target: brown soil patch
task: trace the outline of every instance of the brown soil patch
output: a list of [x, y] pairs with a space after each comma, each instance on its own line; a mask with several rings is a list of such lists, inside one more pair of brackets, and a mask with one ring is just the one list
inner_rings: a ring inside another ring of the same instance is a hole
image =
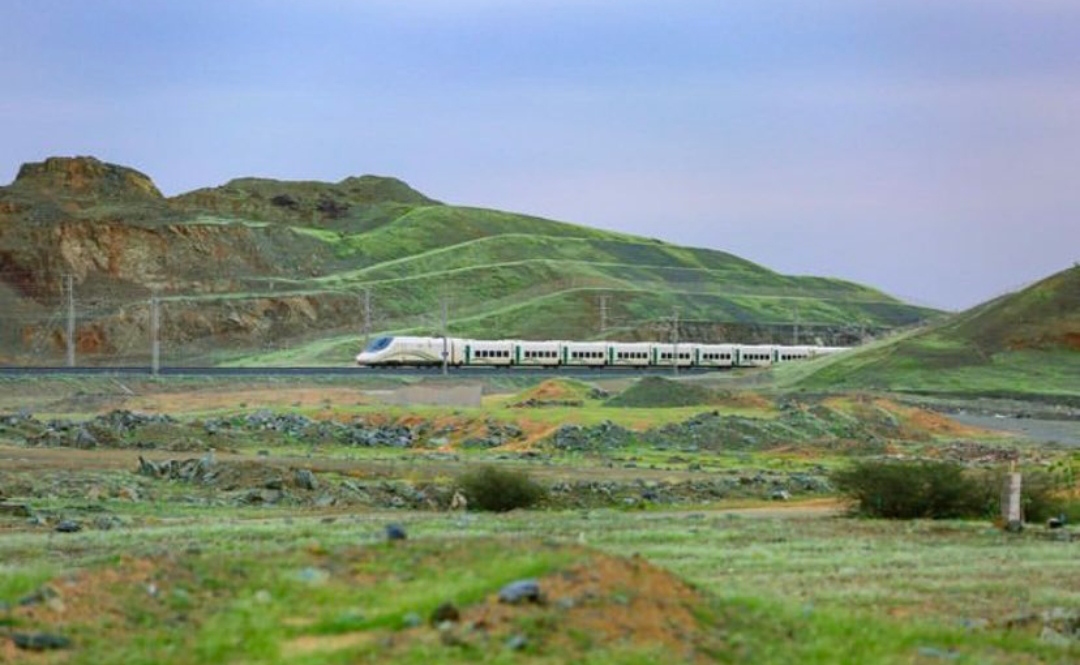
[[924, 433], [933, 436], [960, 437], [969, 437], [985, 435], [986, 431], [959, 423], [939, 413], [915, 407], [904, 406], [888, 399], [875, 399], [874, 405], [900, 418], [905, 426], [911, 428], [919, 433]]
[[533, 387], [511, 397], [504, 402], [509, 406], [515, 408], [569, 407], [582, 407], [589, 393], [589, 388], [582, 384], [561, 379], [548, 379]]
[[823, 401], [823, 405], [834, 410], [850, 414], [862, 420], [873, 423], [874, 417], [867, 409], [876, 409], [888, 414], [897, 420], [900, 426], [897, 436], [902, 439], [911, 440], [923, 440], [936, 437], [974, 437], [985, 436], [990, 433], [985, 430], [965, 425], [936, 412], [916, 407], [906, 406], [885, 398], [871, 398], [846, 396], [830, 398]]
[[422, 644], [480, 648], [485, 651], [502, 648], [515, 636], [525, 637], [529, 652], [558, 657], [566, 662], [575, 661], [593, 649], [654, 649], [667, 655], [670, 662], [712, 662], [705, 654], [717, 651], [716, 626], [704, 626], [697, 614], [708, 602], [704, 594], [686, 582], [636, 556], [628, 558], [586, 552], [583, 561], [537, 580], [542, 596], [540, 602], [500, 603], [496, 592], [477, 605], [461, 609], [459, 621], [439, 626], [425, 625], [395, 633], [374, 634], [368, 631], [329, 636], [304, 636], [285, 642], [283, 653], [293, 655], [329, 652], [360, 645], [385, 644], [389, 651], [383, 655], [388, 662], [411, 646]]
[[731, 408], [748, 409], [764, 411], [770, 411], [774, 409], [774, 405], [772, 401], [765, 397], [757, 393], [749, 392], [735, 392], [728, 395], [722, 395], [713, 403], [717, 406], [722, 406]]
[[533, 389], [522, 394], [522, 399], [533, 398], [539, 400], [573, 400], [581, 398], [581, 392], [579, 388], [559, 379], [550, 379], [544, 381]]
[[[159, 620], [165, 620], [169, 610], [153, 600], [169, 590], [165, 587], [190, 582], [191, 576], [173, 564], [166, 572], [161, 563], [146, 559], [124, 558], [111, 567], [78, 572], [57, 579], [41, 588], [51, 597], [42, 602], [14, 607], [10, 614], [18, 623], [21, 633], [42, 630], [67, 636], [73, 641], [74, 649], [51, 652], [31, 652], [18, 649], [11, 640], [0, 640], [0, 663], [63, 663], [78, 651], [79, 642], [92, 634], [94, 638], [121, 643], [130, 639], [133, 626], [129, 621], [137, 613], [141, 620], [149, 620], [151, 615], [157, 614]], [[134, 612], [132, 600], [140, 607]]]

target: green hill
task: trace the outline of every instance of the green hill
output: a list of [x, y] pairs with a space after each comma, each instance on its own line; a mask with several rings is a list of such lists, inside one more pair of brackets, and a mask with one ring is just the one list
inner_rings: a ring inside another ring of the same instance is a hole
[[901, 391], [1010, 396], [1053, 396], [1080, 397], [1080, 266], [1074, 266], [1013, 294], [1006, 295], [949, 318], [929, 328], [821, 361], [810, 375], [797, 380], [799, 386], [811, 389], [836, 389], [865, 388]]
[[87, 158], [54, 158], [24, 167], [13, 185], [0, 188], [0, 254], [5, 260], [0, 293], [21, 319], [1, 341], [0, 355], [14, 358], [60, 356], [65, 345], [63, 275], [74, 276], [79, 356], [104, 362], [137, 362], [148, 353], [151, 293], [161, 301], [162, 350], [166, 362], [179, 364], [228, 361], [348, 363], [365, 323], [364, 298], [371, 304], [370, 332], [437, 332], [442, 301], [448, 302], [450, 334], [483, 337], [668, 339], [674, 312], [679, 311], [680, 338], [701, 341], [792, 341], [849, 344], [869, 334], [911, 325], [937, 313], [901, 302], [869, 287], [834, 279], [783, 275], [722, 251], [687, 247], [525, 215], [439, 203], [393, 178], [362, 176], [331, 183], [244, 178], [170, 198], [162, 197], [150, 179], [137, 171]]

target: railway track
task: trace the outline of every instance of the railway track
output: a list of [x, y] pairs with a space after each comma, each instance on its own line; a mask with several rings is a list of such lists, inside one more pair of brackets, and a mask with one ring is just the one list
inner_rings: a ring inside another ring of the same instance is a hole
[[[366, 368], [350, 367], [193, 367], [169, 366], [159, 368], [156, 375], [165, 377], [218, 376], [226, 377], [261, 376], [353, 376], [360, 377], [383, 376], [441, 376], [441, 367]], [[497, 376], [553, 376], [598, 378], [603, 377], [672, 376], [675, 372], [669, 367], [634, 368], [630, 367], [602, 368], [580, 367], [543, 368], [539, 367], [449, 367], [447, 375], [457, 378], [481, 378]], [[0, 376], [70, 376], [155, 375], [149, 366], [111, 366], [73, 367], [51, 366], [0, 366]], [[680, 368], [678, 375], [699, 375], [722, 371], [715, 368]]]

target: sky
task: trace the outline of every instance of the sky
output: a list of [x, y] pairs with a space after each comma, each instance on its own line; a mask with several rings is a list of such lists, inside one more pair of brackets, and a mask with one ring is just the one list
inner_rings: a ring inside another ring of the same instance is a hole
[[246, 176], [333, 181], [366, 173], [398, 177], [429, 196], [450, 203], [520, 212], [733, 253], [780, 272], [838, 277], [867, 284], [912, 303], [961, 310], [1080, 262], [1080, 2], [1073, 0], [605, 0], [184, 0], [2, 0], [0, 12], [0, 184], [13, 180], [20, 164], [63, 155], [86, 155], [139, 169], [168, 196]]

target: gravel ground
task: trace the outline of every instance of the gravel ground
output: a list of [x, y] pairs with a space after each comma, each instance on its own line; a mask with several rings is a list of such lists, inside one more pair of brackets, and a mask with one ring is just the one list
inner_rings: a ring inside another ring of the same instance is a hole
[[968, 413], [951, 413], [950, 417], [959, 422], [973, 426], [1021, 435], [1033, 442], [1042, 444], [1055, 443], [1080, 448], [1080, 420], [1056, 420], [997, 415], [972, 414]]

